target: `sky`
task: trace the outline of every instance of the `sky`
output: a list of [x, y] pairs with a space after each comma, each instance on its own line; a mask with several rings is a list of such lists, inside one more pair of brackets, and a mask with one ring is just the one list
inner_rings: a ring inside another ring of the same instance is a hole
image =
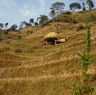
[[[49, 15], [50, 9], [51, 4], [58, 1], [59, 2], [64, 2], [66, 6], [65, 5], [65, 10], [69, 10], [68, 9], [69, 4], [73, 2], [77, 2], [81, 0], [0, 0], [0, 23], [5, 23], [7, 22], [11, 24], [12, 26], [12, 24], [16, 24], [19, 25], [21, 21], [29, 21], [30, 18], [34, 18], [36, 19], [38, 17], [42, 14]], [[94, 1], [96, 5], [96, 0], [94, 0]]]

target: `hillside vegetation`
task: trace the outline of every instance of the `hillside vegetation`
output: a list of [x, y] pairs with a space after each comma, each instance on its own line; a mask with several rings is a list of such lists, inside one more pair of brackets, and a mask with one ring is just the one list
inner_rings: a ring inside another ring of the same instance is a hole
[[[91, 29], [91, 53], [90, 51], [91, 64], [89, 67], [88, 72], [91, 76], [89, 82], [95, 90], [89, 95], [96, 95], [96, 38], [95, 40], [96, 32], [96, 9], [94, 9], [94, 10], [76, 13], [75, 12], [70, 14], [66, 13], [62, 13], [62, 14], [55, 18], [55, 22], [54, 23], [54, 19], [50, 21], [43, 26], [35, 27], [29, 26], [22, 29], [17, 32], [8, 32], [8, 34], [5, 32], [2, 33], [2, 38], [0, 35], [0, 88], [0, 95], [73, 95], [73, 84], [77, 82], [78, 84], [82, 84], [81, 78], [82, 80], [81, 72], [82, 74], [82, 63], [78, 55], [79, 52], [83, 52], [86, 45], [85, 46], [86, 40], [86, 34], [87, 28], [86, 24], [90, 25]], [[48, 33], [52, 32], [56, 32], [56, 25], [58, 25], [58, 31], [59, 29], [58, 38], [65, 38], [66, 42], [60, 44], [54, 45], [45, 45], [44, 42], [44, 38]]]

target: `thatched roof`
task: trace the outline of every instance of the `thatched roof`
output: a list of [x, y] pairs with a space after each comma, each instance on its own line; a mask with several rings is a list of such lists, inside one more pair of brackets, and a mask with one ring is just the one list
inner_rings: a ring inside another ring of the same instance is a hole
[[52, 38], [57, 38], [57, 33], [53, 32], [48, 33], [45, 37], [45, 39]]

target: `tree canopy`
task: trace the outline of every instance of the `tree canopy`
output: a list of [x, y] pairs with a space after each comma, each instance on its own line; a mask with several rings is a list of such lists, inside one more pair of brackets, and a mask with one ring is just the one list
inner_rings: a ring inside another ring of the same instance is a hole
[[95, 6], [92, 0], [87, 0], [86, 2], [89, 7], [89, 10], [95, 7]]
[[72, 9], [74, 12], [77, 8], [78, 10], [82, 8], [80, 4], [81, 3], [76, 2], [75, 3], [71, 3], [69, 6], [71, 11]]
[[66, 5], [62, 2], [56, 2], [52, 4], [50, 9], [53, 10], [58, 14], [60, 12], [62, 12], [65, 6]]
[[49, 21], [49, 20], [48, 16], [44, 15], [39, 15], [41, 16], [37, 18], [37, 21], [39, 21], [39, 25], [42, 25]]

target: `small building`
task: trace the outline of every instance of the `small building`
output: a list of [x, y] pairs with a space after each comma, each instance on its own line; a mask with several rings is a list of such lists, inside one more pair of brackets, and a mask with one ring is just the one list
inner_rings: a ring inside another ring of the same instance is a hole
[[57, 33], [53, 32], [51, 32], [47, 34], [44, 38], [44, 39], [46, 43], [46, 46], [48, 44], [55, 45], [56, 43], [57, 37]]

